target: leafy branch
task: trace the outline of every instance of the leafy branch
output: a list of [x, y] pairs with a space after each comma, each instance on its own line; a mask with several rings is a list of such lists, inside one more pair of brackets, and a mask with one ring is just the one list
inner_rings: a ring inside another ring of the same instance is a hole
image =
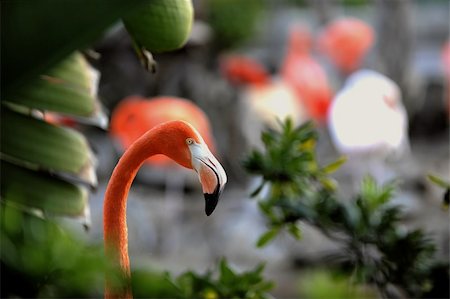
[[[105, 258], [102, 246], [96, 245], [89, 245], [75, 237], [56, 223], [16, 207], [15, 203], [3, 202], [0, 206], [0, 223], [2, 227], [0, 234], [0, 257], [2, 280], [1, 298], [17, 297], [28, 298], [36, 297], [57, 298], [70, 297], [85, 298], [89, 297], [98, 298], [103, 294], [105, 272], [118, 284], [123, 283], [119, 271]], [[251, 270], [239, 273], [231, 268], [224, 258], [220, 262], [217, 270], [199, 274], [192, 271], [185, 272], [177, 277], [173, 277], [168, 273], [164, 273], [141, 269], [133, 271], [132, 278], [133, 293], [138, 298], [203, 298], [207, 299], [230, 298], [270, 298], [268, 291], [273, 287], [273, 283], [263, 278], [264, 265], [262, 264]]]
[[345, 250], [340, 254], [335, 256], [340, 268], [354, 277], [357, 282], [375, 284], [382, 296], [387, 297], [404, 292], [409, 296], [420, 297], [433, 289], [434, 284], [430, 274], [437, 265], [433, 258], [436, 247], [421, 229], [407, 231], [401, 227], [402, 212], [400, 208], [389, 203], [395, 192], [396, 182], [391, 182], [379, 187], [371, 177], [367, 177], [363, 180], [359, 194], [352, 200], [338, 200], [336, 193], [336, 182], [329, 176], [346, 160], [342, 158], [324, 167], [319, 166], [314, 150], [317, 139], [317, 135], [311, 122], [295, 128], [290, 120], [286, 120], [279, 131], [269, 130], [262, 133], [264, 151], [253, 151], [244, 162], [245, 168], [251, 173], [262, 177], [262, 182], [252, 195], [260, 198], [259, 207], [267, 219], [269, 230], [259, 238], [257, 246], [265, 246], [283, 229], [299, 240], [301, 233], [298, 224], [301, 220], [319, 229], [323, 234], [341, 244]]

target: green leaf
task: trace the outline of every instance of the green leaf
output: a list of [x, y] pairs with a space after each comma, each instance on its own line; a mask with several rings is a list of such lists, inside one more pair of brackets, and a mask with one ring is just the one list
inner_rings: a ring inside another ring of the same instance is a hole
[[123, 19], [124, 25], [138, 46], [142, 47], [151, 52], [161, 52], [174, 50], [180, 48], [187, 40], [191, 31], [193, 20], [193, 9], [191, 0], [154, 0], [146, 2], [136, 10], [127, 15]]
[[300, 240], [302, 238], [302, 234], [301, 229], [294, 223], [292, 223], [288, 225], [288, 230], [291, 235], [297, 240]]
[[56, 66], [49, 70], [43, 75], [37, 78], [24, 87], [10, 94], [2, 100], [32, 108], [47, 111], [52, 111], [72, 115], [87, 117], [94, 116], [99, 113], [100, 104], [96, 98], [96, 94], [98, 77], [81, 54], [74, 53]]
[[429, 180], [438, 186], [446, 189], [449, 188], [450, 188], [450, 183], [445, 181], [445, 180], [437, 176], [432, 174], [428, 174], [427, 177]]
[[258, 195], [261, 191], [265, 185], [265, 183], [263, 180], [260, 185], [250, 194], [250, 197], [254, 197]]
[[179, 298], [181, 294], [179, 290], [171, 280], [168, 274], [153, 272], [146, 270], [139, 269], [132, 272], [132, 285], [133, 293], [134, 297], [139, 298], [149, 297], [154, 298]]
[[330, 174], [336, 171], [347, 161], [347, 157], [343, 156], [341, 157], [335, 161], [325, 166], [321, 169], [325, 174]]
[[214, 32], [215, 43], [220, 47], [234, 47], [239, 45], [252, 36], [252, 35], [257, 28], [258, 20], [263, 17], [264, 9], [264, 1], [260, 0], [247, 0], [243, 1], [239, 0], [208, 0], [208, 22]]
[[103, 32], [121, 17], [136, 8], [146, 0], [139, 0], [126, 1], [120, 0], [85, 0], [69, 1], [36, 0], [32, 1], [2, 1], [1, 17], [2, 39], [2, 58], [1, 71], [3, 75], [1, 84], [3, 96], [7, 96], [10, 92], [19, 90], [31, 80], [37, 78], [39, 74], [45, 73], [47, 69], [53, 66], [76, 50], [84, 48], [101, 36]]
[[377, 298], [377, 295], [374, 289], [355, 284], [350, 277], [339, 275], [339, 276], [331, 272], [323, 270], [316, 270], [311, 273], [306, 274], [298, 287], [303, 298], [309, 298], [313, 299], [326, 298], [344, 299], [373, 298]]
[[93, 155], [84, 136], [78, 132], [74, 130], [49, 124], [43, 121], [3, 108], [1, 111], [1, 118], [0, 122], [1, 128], [1, 154], [4, 159], [11, 159], [16, 163], [33, 168], [38, 168], [50, 170], [73, 175], [86, 182], [92, 185], [96, 185], [96, 178], [93, 159]]
[[259, 248], [261, 248], [265, 246], [271, 241], [278, 235], [280, 229], [277, 227], [275, 228], [273, 228], [266, 232], [261, 236], [257, 242], [256, 246]]
[[367, 176], [362, 180], [361, 191], [362, 200], [367, 203], [370, 210], [373, 210], [381, 205], [382, 205], [389, 201], [392, 197], [396, 187], [396, 180], [387, 183], [380, 187], [377, 184], [373, 177]]
[[394, 180], [395, 181], [388, 182], [381, 187], [381, 191], [380, 189], [379, 192], [377, 202], [378, 205], [381, 205], [389, 201], [393, 196], [396, 189], [397, 182]]
[[226, 285], [231, 283], [234, 282], [236, 275], [230, 267], [229, 267], [225, 258], [222, 258], [220, 262], [220, 282]]
[[62, 113], [88, 117], [94, 114], [96, 110], [95, 102], [95, 98], [82, 89], [68, 84], [63, 81], [53, 82], [47, 79], [42, 78], [35, 81], [22, 90], [16, 92], [8, 97], [5, 101], [41, 110], [57, 111]]
[[374, 201], [377, 196], [378, 192], [378, 188], [376, 183], [373, 177], [369, 175], [368, 175], [363, 178], [363, 179], [361, 183], [361, 194], [365, 200], [370, 201]]
[[47, 70], [43, 73], [46, 77], [55, 78], [66, 82], [77, 87], [83, 88], [87, 93], [91, 93], [93, 77], [91, 73], [92, 70], [89, 64], [81, 53], [77, 51], [69, 56], [59, 63], [53, 67]]
[[268, 147], [274, 144], [275, 140], [275, 137], [272, 131], [263, 131], [261, 135], [261, 139], [263, 143], [266, 147]]
[[337, 181], [331, 178], [325, 177], [323, 178], [319, 178], [320, 183], [321, 183], [326, 190], [331, 191], [336, 191], [337, 189]]
[[80, 216], [83, 212], [88, 200], [88, 194], [87, 189], [58, 179], [44, 172], [38, 172], [19, 167], [1, 160], [2, 177], [1, 175], [1, 191], [2, 199], [6, 201], [12, 201], [24, 206], [40, 209], [48, 213], [57, 215]]

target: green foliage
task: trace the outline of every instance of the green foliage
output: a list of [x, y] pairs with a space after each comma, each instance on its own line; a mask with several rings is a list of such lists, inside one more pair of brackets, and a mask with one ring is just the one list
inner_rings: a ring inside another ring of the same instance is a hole
[[231, 48], [237, 46], [246, 40], [256, 31], [258, 22], [264, 12], [264, 0], [211, 0], [207, 2], [209, 10], [209, 15], [208, 20], [214, 31], [215, 41], [219, 48]]
[[[2, 177], [2, 199], [15, 199], [25, 206], [40, 208], [57, 214], [78, 215], [84, 210], [87, 200], [88, 189], [74, 184], [81, 182], [95, 186], [97, 182], [94, 166], [94, 159], [85, 137], [71, 129], [49, 124], [45, 118], [36, 116], [50, 114], [59, 117], [78, 117], [89, 123], [96, 123], [100, 120], [100, 126], [106, 126], [100, 104], [96, 96], [97, 84], [97, 76], [85, 59], [77, 50], [84, 48], [121, 17], [132, 15], [131, 27], [145, 28], [148, 20], [180, 22], [179, 29], [162, 22], [158, 25], [153, 24], [152, 29], [158, 31], [152, 35], [152, 41], [158, 42], [162, 47], [171, 30], [175, 36], [181, 29], [184, 33], [183, 41], [191, 29], [192, 7], [190, 0], [184, 1], [184, 10], [169, 1], [161, 2], [137, 0], [131, 1], [70, 1], [66, 3], [44, 0], [37, 1], [5, 1], [2, 5], [2, 69], [4, 80], [2, 80], [1, 115], [1, 159], [13, 163], [17, 167], [6, 167], [5, 171], [16, 170], [10, 177], [6, 171]], [[55, 199], [58, 194], [63, 197], [66, 191], [71, 194], [69, 202], [64, 197], [58, 205]], [[36, 196], [23, 191], [29, 184], [35, 187]], [[132, 18], [133, 13], [140, 13], [138, 20]], [[38, 177], [44, 170], [43, 179]], [[52, 191], [48, 195], [43, 191]]]
[[15, 90], [2, 97], [2, 101], [13, 103], [30, 108], [39, 109], [45, 111], [52, 111], [72, 115], [87, 117], [94, 116], [98, 111], [99, 104], [96, 100], [96, 95], [92, 93], [96, 87], [91, 69], [84, 57], [80, 53], [75, 52], [54, 67], [49, 69], [39, 77], [32, 80], [26, 87]]
[[428, 174], [427, 177], [428, 179], [436, 185], [442, 188], [446, 188], [446, 189], [450, 188], [450, 183], [446, 181], [438, 176], [432, 174]]
[[444, 179], [432, 174], [429, 174], [427, 177], [431, 182], [445, 190], [442, 201], [442, 206], [445, 208], [443, 209], [448, 209], [450, 202], [450, 182], [444, 180]]
[[344, 6], [361, 6], [365, 5], [370, 4], [370, 2], [366, 0], [344, 0], [343, 3]]
[[264, 279], [262, 273], [264, 269], [264, 265], [259, 265], [252, 270], [240, 273], [231, 268], [225, 259], [221, 259], [217, 271], [208, 271], [204, 274], [200, 274], [190, 271], [183, 273], [174, 279], [169, 273], [160, 273], [141, 270], [133, 271], [132, 276], [133, 293], [136, 298], [144, 297], [151, 298], [178, 298], [182, 299], [193, 298], [213, 299], [226, 298], [241, 298], [243, 299], [270, 298], [267, 292], [273, 288], [273, 283]]
[[15, 161], [23, 161], [23, 164], [27, 164], [32, 165], [36, 168], [70, 173], [86, 179], [90, 184], [95, 184], [95, 181], [89, 181], [90, 178], [85, 176], [86, 171], [94, 172], [93, 165], [92, 154], [87, 141], [81, 133], [71, 129], [53, 125], [41, 120], [4, 108], [1, 111], [1, 152]]
[[93, 186], [97, 184], [93, 154], [85, 137], [80, 133], [73, 129], [49, 123], [45, 118], [46, 113], [73, 115], [89, 117], [97, 117], [100, 113], [98, 108], [100, 104], [94, 92], [97, 87], [89, 66], [81, 54], [75, 53], [64, 61], [46, 71], [44, 75], [31, 81], [27, 86], [19, 90], [11, 90], [7, 96], [2, 95], [0, 152], [2, 161], [1, 194], [3, 200], [11, 200], [21, 204], [25, 208], [37, 208], [54, 215], [79, 216], [83, 213], [88, 202], [88, 188], [79, 184], [81, 182]]
[[133, 270], [132, 273], [132, 286], [133, 296], [136, 298], [181, 298], [181, 293], [179, 289], [173, 280], [173, 278], [167, 273], [162, 273], [154, 272], [147, 270]]
[[2, 34], [2, 62], [1, 67], [2, 75], [2, 95], [5, 96], [22, 88], [41, 74], [64, 59], [75, 51], [86, 47], [97, 38], [110, 26], [118, 21], [120, 17], [137, 8], [144, 0], [123, 1], [119, 0], [100, 1], [96, 0], [58, 1], [49, 0], [19, 1], [8, 0], [10, 1], [2, 1], [1, 20]]
[[[75, 237], [56, 223], [45, 220], [33, 213], [23, 211], [10, 202], [0, 204], [0, 220], [1, 224], [0, 239], [0, 255], [2, 282], [1, 297], [43, 297], [47, 298], [80, 297], [100, 297], [103, 293], [105, 272], [109, 274], [117, 284], [124, 283], [120, 278], [120, 271], [114, 267], [106, 260], [102, 246], [89, 245]], [[238, 273], [229, 266], [224, 258], [220, 263], [217, 273], [210, 271], [205, 274], [197, 274], [191, 271], [182, 274], [176, 278], [171, 277], [168, 273], [161, 273], [147, 270], [135, 270], [132, 274], [132, 284], [134, 296], [138, 298], [142, 297], [151, 298], [268, 298], [267, 291], [271, 289], [273, 284], [262, 277], [264, 266], [260, 265], [250, 271]]]
[[264, 279], [262, 273], [264, 269], [264, 265], [259, 265], [253, 270], [240, 273], [236, 273], [227, 263], [226, 259], [221, 259], [219, 267], [219, 272], [217, 277], [211, 272], [201, 275], [191, 272], [185, 273], [177, 278], [176, 282], [181, 294], [181, 298], [202, 298], [206, 299], [227, 298], [241, 298], [245, 299], [258, 298], [269, 298], [267, 291], [273, 288], [273, 283]]
[[368, 299], [373, 298], [377, 298], [377, 294], [372, 289], [354, 284], [348, 276], [324, 270], [316, 270], [305, 274], [300, 282], [299, 291], [303, 298], [318, 299], [325, 299], [329, 298], [340, 299], [352, 299], [350, 298], [358, 299], [363, 298]]
[[115, 273], [113, 268], [105, 260], [102, 247], [96, 246], [88, 246], [81, 241], [75, 238], [54, 223], [18, 209], [12, 203], [1, 203], [0, 210], [1, 223], [0, 240], [0, 252], [2, 279], [1, 297], [58, 297], [82, 297], [99, 296], [103, 293], [104, 273]]
[[[383, 295], [389, 296], [388, 290], [394, 286], [401, 289], [411, 296], [418, 297], [433, 288], [434, 283], [428, 275], [436, 265], [433, 259], [435, 247], [422, 230], [405, 231], [400, 229], [401, 209], [389, 203], [395, 191], [395, 183], [391, 182], [383, 186], [378, 186], [372, 178], [368, 177], [363, 180], [360, 194], [353, 200], [340, 201], [329, 183], [333, 179], [328, 175], [344, 162], [341, 159], [324, 167], [319, 166], [314, 151], [314, 146], [317, 136], [312, 125], [308, 123], [297, 128], [293, 127], [292, 122], [288, 120], [281, 127], [279, 131], [270, 130], [263, 133], [262, 138], [265, 148], [264, 152], [254, 150], [243, 163], [249, 172], [261, 176], [263, 180], [262, 185], [269, 185], [269, 192], [262, 195], [259, 206], [269, 223], [269, 231], [260, 238], [258, 245], [264, 245], [276, 237], [277, 232], [283, 227], [297, 238], [299, 234], [291, 227], [301, 221], [311, 224], [327, 236], [342, 244], [345, 249], [337, 260], [341, 262], [342, 270], [354, 274], [358, 282], [375, 284]], [[253, 195], [261, 194], [260, 187]]]
[[0, 176], [1, 188], [1, 196], [3, 201], [8, 202], [13, 202], [25, 209], [37, 209], [44, 212], [45, 215], [55, 215], [78, 216], [82, 215], [88, 200], [88, 192], [85, 188], [51, 176], [49, 173], [42, 171], [33, 171], [7, 162], [1, 161], [0, 166], [4, 175]]

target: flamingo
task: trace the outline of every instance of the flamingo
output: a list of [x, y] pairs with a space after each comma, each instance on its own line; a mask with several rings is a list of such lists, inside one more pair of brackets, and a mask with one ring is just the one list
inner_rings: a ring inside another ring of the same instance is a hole
[[[384, 160], [391, 157], [399, 157], [409, 152], [408, 125], [407, 115], [401, 99], [401, 91], [396, 83], [382, 74], [372, 70], [365, 69], [353, 73], [347, 80], [343, 88], [335, 97], [331, 105], [328, 117], [328, 125], [331, 138], [336, 148], [340, 153], [348, 156], [350, 164], [354, 163], [357, 170], [362, 171], [361, 176], [368, 170], [380, 182], [386, 181], [388, 173]], [[358, 173], [354, 171], [355, 178], [359, 180]]]
[[[111, 117], [111, 128], [110, 133], [121, 149], [127, 149], [140, 137], [146, 132], [161, 123], [172, 120], [182, 120], [186, 121], [196, 128], [213, 154], [216, 154], [215, 145], [211, 133], [211, 127], [207, 116], [198, 106], [186, 99], [170, 96], [160, 96], [149, 99], [135, 95], [124, 98], [117, 106]], [[168, 222], [173, 223], [174, 219], [181, 221], [180, 215], [183, 210], [184, 202], [184, 188], [187, 183], [192, 183], [190, 173], [185, 169], [179, 169], [174, 161], [162, 155], [155, 155], [145, 161], [143, 169], [140, 173], [140, 179], [155, 181], [163, 181], [165, 188], [164, 213], [160, 213], [161, 220], [155, 222], [157, 231], [156, 236], [164, 236], [157, 244], [155, 250], [167, 253], [177, 249], [180, 239], [178, 230], [166, 234], [169, 227]]]
[[375, 37], [374, 30], [365, 22], [356, 18], [350, 17], [343, 17], [332, 22], [325, 27], [319, 35], [318, 44], [319, 48], [329, 59], [333, 64], [345, 74], [349, 74], [358, 69], [367, 53], [370, 50], [374, 43]]
[[293, 26], [290, 31], [287, 53], [281, 68], [281, 77], [296, 90], [297, 96], [304, 104], [310, 117], [318, 123], [323, 123], [326, 118], [327, 112], [332, 95], [331, 89], [329, 85], [326, 73], [317, 61], [310, 55], [311, 41], [310, 33], [305, 28], [298, 26]]
[[450, 118], [450, 41], [447, 41], [442, 48], [441, 52], [441, 56], [443, 64], [445, 77], [445, 83], [447, 91], [445, 92], [447, 93], [446, 97], [446, 107], [448, 118]]
[[255, 60], [249, 57], [237, 55], [231, 55], [225, 58], [221, 62], [221, 70], [226, 78], [232, 83], [236, 85], [242, 84], [247, 85], [263, 85], [267, 84], [271, 81], [270, 76], [268, 72], [265, 67]]
[[199, 132], [187, 122], [179, 120], [174, 120], [157, 125], [144, 134], [125, 151], [114, 169], [106, 189], [104, 200], [104, 243], [106, 255], [119, 266], [121, 272], [127, 283], [122, 289], [114, 288], [111, 278], [106, 277], [105, 298], [133, 298], [130, 283], [131, 276], [128, 249], [128, 240], [126, 218], [126, 210], [127, 196], [135, 176], [142, 164], [150, 157], [160, 154], [164, 155], [182, 166], [196, 171], [203, 189], [205, 201], [205, 212], [207, 216], [211, 215], [217, 204], [227, 180], [226, 173], [221, 165], [211, 152]]
[[258, 133], [265, 127], [278, 128], [278, 120], [283, 120], [288, 117], [292, 119], [296, 125], [305, 121], [307, 117], [305, 109], [301, 104], [293, 88], [281, 78], [271, 76], [262, 64], [249, 57], [237, 55], [231, 55], [221, 60], [221, 70], [224, 76], [233, 84], [241, 87], [240, 95], [243, 113], [243, 117], [241, 126], [244, 134], [247, 140], [251, 146], [260, 146], [260, 141]]

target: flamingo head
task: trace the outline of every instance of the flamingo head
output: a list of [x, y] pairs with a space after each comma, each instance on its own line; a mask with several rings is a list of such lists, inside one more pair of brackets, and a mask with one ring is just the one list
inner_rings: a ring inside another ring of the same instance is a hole
[[352, 17], [350, 18], [340, 18], [330, 23], [322, 32], [319, 37], [318, 42], [319, 49], [342, 71], [347, 74], [352, 72], [360, 67], [364, 58], [375, 42], [375, 34], [373, 28], [368, 24], [361, 20]]
[[230, 55], [229, 57], [223, 58], [220, 65], [221, 71], [225, 78], [235, 85], [265, 85], [270, 82], [270, 75], [265, 66], [256, 60], [249, 57], [237, 55]]
[[291, 51], [295, 53], [309, 53], [310, 50], [312, 45], [312, 39], [311, 34], [307, 28], [303, 26], [299, 25], [295, 25], [290, 28], [289, 35], [288, 43], [289, 51]]
[[377, 99], [382, 99], [384, 106], [394, 110], [402, 106], [402, 98], [401, 91], [398, 85], [392, 80], [386, 76], [382, 74], [372, 70], [367, 69], [363, 69], [354, 73], [348, 78], [346, 83], [346, 87], [358, 88], [358, 90], [363, 94], [370, 90], [370, 94], [374, 97], [363, 97], [368, 100]]
[[161, 135], [162, 139], [159, 145], [160, 153], [165, 155], [184, 167], [195, 170], [198, 175], [203, 191], [205, 199], [205, 212], [207, 216], [211, 215], [217, 205], [221, 193], [227, 181], [227, 176], [222, 166], [211, 152], [202, 137], [194, 127], [185, 121], [170, 121], [159, 126], [165, 129]]

